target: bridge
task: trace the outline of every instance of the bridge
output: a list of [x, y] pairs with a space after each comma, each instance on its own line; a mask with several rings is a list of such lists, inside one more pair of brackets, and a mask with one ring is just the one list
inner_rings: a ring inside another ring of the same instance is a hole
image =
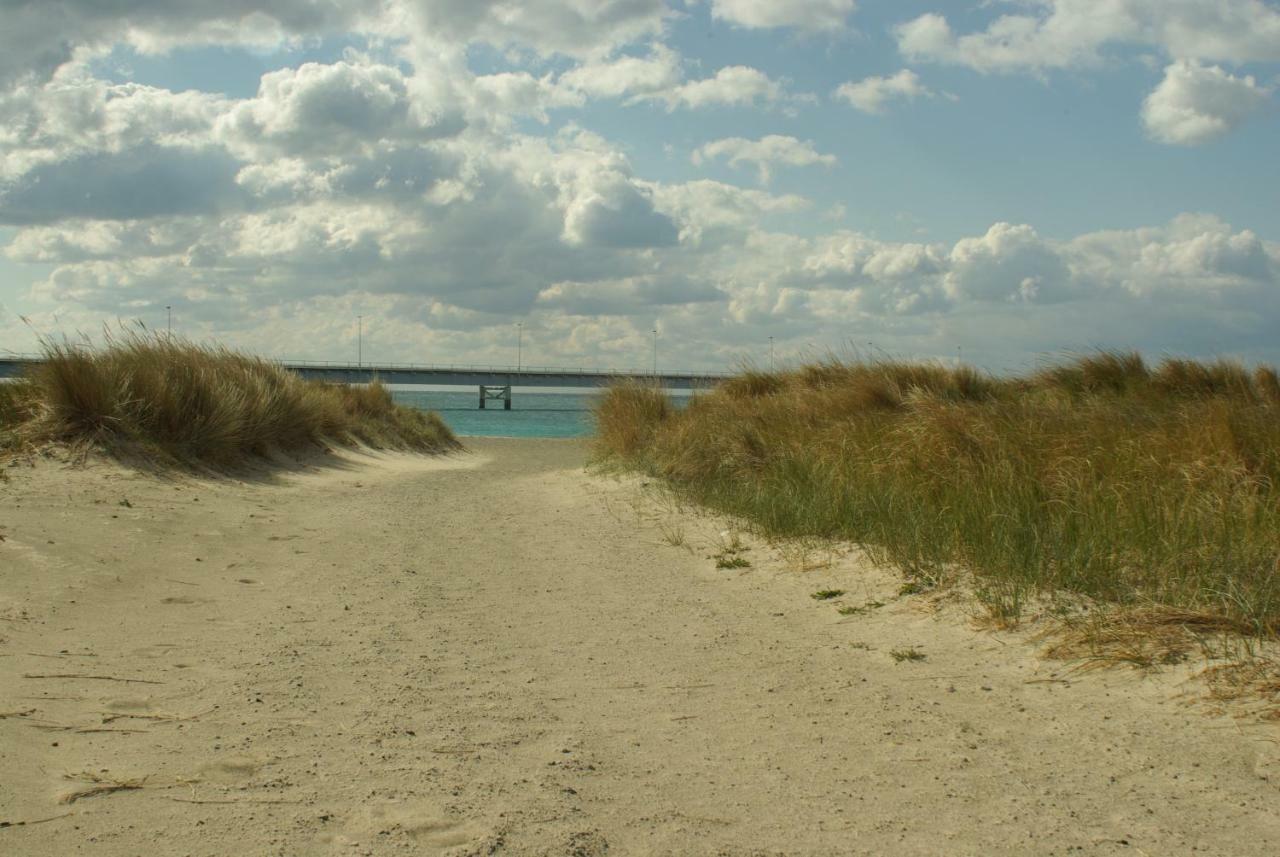
[[[509, 367], [473, 364], [430, 365], [393, 363], [364, 364], [287, 360], [278, 360], [278, 364], [306, 379], [329, 383], [358, 384], [377, 380], [394, 385], [424, 385], [469, 386], [479, 388], [481, 409], [490, 400], [501, 400], [505, 409], [510, 409], [512, 387], [553, 388], [590, 388], [601, 387], [624, 381], [637, 381], [654, 384], [667, 389], [686, 390], [709, 389], [729, 377], [731, 373], [687, 372], [627, 370], [551, 367]], [[0, 378], [17, 377], [29, 368], [39, 364], [43, 358], [28, 355], [0, 356]]]

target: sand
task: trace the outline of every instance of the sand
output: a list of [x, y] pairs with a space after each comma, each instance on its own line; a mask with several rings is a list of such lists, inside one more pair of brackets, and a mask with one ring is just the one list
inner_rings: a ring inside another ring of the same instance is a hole
[[[719, 570], [709, 556], [734, 535], [726, 522], [673, 508], [640, 481], [587, 474], [579, 442], [479, 440], [469, 454], [440, 459], [354, 454], [252, 480], [157, 477], [98, 461], [75, 467], [53, 461], [10, 467], [0, 490], [0, 817], [3, 855], [764, 854], [827, 855], [1177, 854], [1260, 855], [1280, 853], [1280, 728], [1208, 713], [1188, 693], [1186, 673], [1068, 672], [1021, 637], [973, 629], [959, 607], [929, 611], [926, 599], [897, 596], [898, 579], [851, 553], [779, 551], [748, 540], [750, 568]], [[848, 617], [809, 595], [820, 588], [845, 588], [841, 604], [886, 603]], [[897, 661], [890, 653], [914, 648], [926, 659]]]

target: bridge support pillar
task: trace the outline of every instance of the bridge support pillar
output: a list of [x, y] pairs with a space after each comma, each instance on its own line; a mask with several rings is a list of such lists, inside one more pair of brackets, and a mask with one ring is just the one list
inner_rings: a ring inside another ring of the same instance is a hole
[[504, 410], [512, 410], [511, 385], [480, 385], [479, 390], [479, 409], [486, 409], [488, 400], [502, 400]]

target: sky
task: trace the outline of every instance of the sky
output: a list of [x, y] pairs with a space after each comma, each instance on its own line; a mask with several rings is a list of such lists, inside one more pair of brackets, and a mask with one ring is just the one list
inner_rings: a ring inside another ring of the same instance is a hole
[[519, 337], [523, 365], [614, 368], [649, 367], [672, 369], [729, 369], [855, 354], [970, 362], [1001, 373], [1100, 348], [1280, 363], [1280, 3], [1264, 0], [268, 0], [0, 0], [0, 352], [33, 352], [42, 338], [93, 340], [139, 324], [185, 336], [283, 358], [378, 362], [514, 364]]

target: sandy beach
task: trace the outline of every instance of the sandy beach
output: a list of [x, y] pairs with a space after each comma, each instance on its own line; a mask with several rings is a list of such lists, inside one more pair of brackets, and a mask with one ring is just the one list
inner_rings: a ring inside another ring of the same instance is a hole
[[[469, 453], [442, 458], [355, 453], [249, 480], [155, 475], [96, 460], [77, 466], [48, 459], [7, 468], [0, 494], [0, 853], [8, 855], [610, 854], [821, 855], [1280, 854], [1280, 728], [1205, 711], [1189, 681], [1194, 665], [1145, 677], [1122, 671], [1071, 672], [1019, 635], [974, 629], [962, 607], [897, 595], [901, 579], [846, 552], [769, 547], [743, 536], [750, 567], [718, 570], [710, 555], [736, 536], [728, 522], [674, 508], [641, 481], [589, 474], [580, 441], [469, 440]], [[843, 589], [845, 605], [882, 605], [848, 617], [810, 595], [822, 588]]]

